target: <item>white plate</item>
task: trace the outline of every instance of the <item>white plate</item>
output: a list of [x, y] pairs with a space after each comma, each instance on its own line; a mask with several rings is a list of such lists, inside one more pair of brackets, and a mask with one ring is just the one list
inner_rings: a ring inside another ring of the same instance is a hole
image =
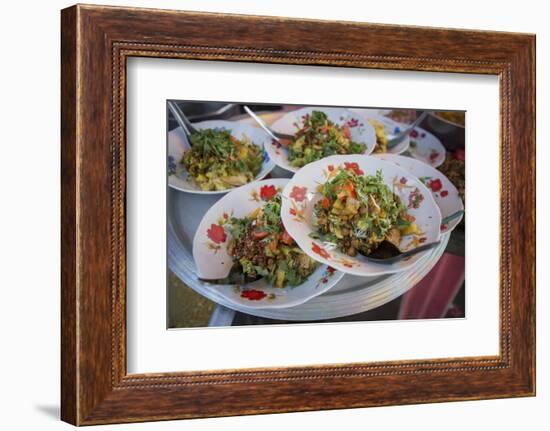
[[439, 139], [429, 132], [417, 126], [411, 133], [410, 138], [410, 142], [408, 150], [408, 154], [413, 158], [417, 159], [435, 168], [441, 165], [445, 161], [446, 155], [446, 150]]
[[[374, 129], [366, 120], [356, 113], [346, 109], [340, 108], [316, 107], [306, 107], [287, 113], [277, 120], [271, 125], [271, 129], [277, 132], [287, 134], [294, 135], [298, 129], [303, 125], [303, 116], [315, 110], [324, 112], [327, 116], [329, 120], [338, 125], [346, 123], [350, 126], [351, 139], [355, 142], [365, 144], [366, 148], [364, 154], [370, 154], [373, 150], [376, 144], [376, 138]], [[297, 172], [300, 168], [292, 167], [288, 159], [288, 152], [285, 147], [275, 141], [272, 141], [265, 147], [270, 157], [279, 167], [292, 172]]]
[[[231, 235], [223, 225], [225, 220], [232, 216], [239, 218], [245, 217], [265, 203], [263, 191], [280, 192], [289, 180], [285, 179], [270, 179], [252, 183], [241, 187], [224, 196], [207, 211], [198, 227], [193, 240], [193, 256], [197, 269], [198, 277], [205, 279], [216, 279], [225, 278], [233, 263], [231, 256], [228, 254], [227, 247], [231, 240]], [[227, 301], [245, 308], [282, 308], [296, 306], [328, 290], [342, 278], [344, 274], [324, 265], [320, 265], [303, 284], [294, 287], [276, 288], [263, 279], [242, 286], [209, 284], [209, 288], [217, 290]], [[251, 299], [248, 295], [257, 295], [256, 299]]]
[[[383, 124], [386, 135], [393, 135], [406, 128], [406, 125], [397, 122], [387, 117], [378, 114], [378, 109], [367, 109], [353, 108], [349, 110], [356, 113], [363, 118], [376, 121]], [[387, 153], [396, 154], [401, 154], [409, 148], [410, 139], [408, 135], [406, 138], [397, 145], [387, 150]]]
[[[375, 156], [384, 160], [389, 161], [405, 169], [418, 178], [424, 183], [431, 192], [439, 208], [443, 219], [459, 211], [464, 211], [464, 205], [456, 188], [446, 176], [436, 169], [418, 160], [408, 157], [391, 154], [378, 154]], [[463, 216], [462, 215], [441, 226], [441, 232], [443, 233], [452, 231], [460, 222]]]
[[[184, 153], [190, 149], [190, 145], [182, 129], [179, 127], [169, 132], [168, 137], [168, 185], [173, 188], [186, 192], [200, 194], [222, 194], [243, 186], [219, 191], [203, 191], [194, 181], [189, 175], [182, 162]], [[262, 167], [255, 180], [259, 180], [265, 177], [276, 166], [270, 159], [265, 149], [270, 143], [270, 137], [261, 129], [241, 122], [218, 120], [211, 120], [193, 124], [199, 130], [214, 128], [226, 129], [231, 131], [231, 135], [238, 139], [242, 139], [245, 136], [255, 145], [263, 149], [264, 159]]]
[[324, 183], [335, 175], [338, 170], [350, 165], [367, 175], [373, 175], [380, 169], [385, 183], [400, 197], [407, 209], [407, 213], [414, 217], [419, 229], [418, 234], [403, 236], [399, 246], [401, 250], [411, 249], [421, 244], [433, 243], [440, 239], [441, 213], [431, 193], [418, 178], [393, 163], [374, 157], [362, 155], [345, 155], [328, 157], [305, 166], [289, 181], [283, 192], [282, 219], [286, 229], [304, 251], [313, 258], [344, 272], [360, 276], [372, 276], [400, 272], [414, 265], [426, 252], [419, 253], [391, 264], [374, 263], [359, 254], [353, 257], [339, 251], [334, 245], [311, 237], [316, 231], [314, 224], [314, 205], [319, 200], [321, 195], [317, 190], [317, 186]]

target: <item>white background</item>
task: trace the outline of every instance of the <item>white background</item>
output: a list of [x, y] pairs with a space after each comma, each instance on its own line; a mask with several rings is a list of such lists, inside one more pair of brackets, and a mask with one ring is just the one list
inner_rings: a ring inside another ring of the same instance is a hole
[[[128, 65], [128, 217], [127, 228], [128, 263], [128, 373], [340, 363], [469, 356], [498, 355], [499, 253], [487, 254], [485, 250], [498, 250], [499, 238], [498, 220], [499, 208], [499, 127], [498, 78], [494, 76], [394, 71], [381, 71], [320, 67], [192, 61], [148, 58], [131, 60]], [[467, 110], [468, 124], [466, 129], [467, 183], [485, 185], [468, 189], [466, 206], [468, 210], [466, 265], [467, 302], [465, 319], [447, 319], [399, 322], [344, 323], [325, 325], [275, 325], [267, 327], [214, 328], [167, 331], [165, 326], [166, 298], [158, 282], [166, 277], [166, 239], [163, 234], [166, 221], [166, 193], [160, 193], [166, 182], [164, 145], [166, 133], [165, 100], [176, 99], [247, 101], [254, 102], [324, 104], [355, 106], [367, 102], [373, 105]]]
[[[0, 270], [2, 341], [0, 395], [2, 404], [1, 427], [10, 430], [29, 429], [52, 430], [71, 428], [57, 420], [59, 392], [59, 48], [59, 9], [71, 3], [52, 0], [47, 2], [4, 2], [0, 19], [2, 62], [0, 85], [1, 185], [0, 237], [2, 257]], [[372, 429], [467, 430], [485, 427], [498, 430], [547, 429], [550, 420], [548, 409], [550, 398], [548, 296], [544, 289], [549, 281], [543, 263], [549, 259], [542, 251], [542, 244], [550, 239], [548, 224], [540, 223], [538, 241], [537, 333], [538, 337], [538, 396], [534, 398], [425, 405], [202, 420], [100, 427], [96, 429], [207, 430], [344, 429]], [[549, 126], [541, 120], [550, 117], [550, 106], [548, 101], [550, 36], [544, 2], [535, 0], [486, 2], [464, 0], [457, 2], [395, 0], [391, 2], [365, 2], [346, 0], [330, 3], [278, 0], [260, 2], [199, 0], [195, 1], [134, 1], [102, 2], [113, 4], [227, 12], [449, 27], [531, 32], [537, 32], [537, 109], [539, 121], [537, 131], [539, 166], [538, 220], [549, 220], [548, 193], [544, 195], [542, 185], [550, 182], [550, 172], [541, 168], [549, 161], [549, 150], [541, 144], [549, 139]]]

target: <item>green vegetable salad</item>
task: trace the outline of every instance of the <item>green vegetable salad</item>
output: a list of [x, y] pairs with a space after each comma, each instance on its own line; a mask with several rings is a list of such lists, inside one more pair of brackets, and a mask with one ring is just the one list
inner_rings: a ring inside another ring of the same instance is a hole
[[398, 245], [402, 235], [414, 233], [417, 229], [412, 217], [406, 215], [406, 209], [399, 198], [384, 182], [380, 170], [374, 175], [367, 175], [359, 174], [356, 169], [342, 169], [330, 180], [318, 187], [323, 197], [315, 204], [316, 225], [318, 232], [322, 237], [324, 241], [335, 243], [341, 251], [351, 256], [355, 256], [357, 252], [366, 255], [370, 254], [385, 239]]
[[183, 164], [194, 181], [205, 191], [223, 190], [243, 185], [255, 179], [261, 169], [263, 161], [263, 154], [261, 148], [253, 144], [245, 137], [239, 140], [232, 136], [230, 131], [226, 130], [204, 129], [192, 135], [192, 148], [184, 153]]
[[303, 125], [295, 134], [295, 140], [288, 145], [288, 158], [292, 166], [297, 167], [301, 167], [309, 163], [323, 158], [328, 156], [340, 154], [360, 154], [365, 152], [366, 148], [365, 144], [357, 143], [352, 141], [349, 126], [347, 125], [339, 126], [330, 121], [325, 113], [320, 111], [312, 111], [312, 114], [306, 114], [303, 118]]
[[232, 240], [228, 248], [229, 253], [242, 268], [243, 273], [248, 277], [253, 279], [261, 277], [265, 277], [271, 284], [279, 288], [300, 285], [313, 273], [317, 266], [316, 262], [304, 253], [286, 231], [282, 224], [280, 215], [281, 207], [281, 198], [278, 194], [269, 201], [246, 217], [241, 219], [231, 218], [228, 224], [232, 236]]

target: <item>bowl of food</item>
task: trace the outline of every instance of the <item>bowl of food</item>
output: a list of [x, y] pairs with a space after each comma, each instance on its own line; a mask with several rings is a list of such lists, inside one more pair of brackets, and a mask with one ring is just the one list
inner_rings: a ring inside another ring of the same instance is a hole
[[342, 278], [344, 274], [324, 264], [319, 263], [303, 252], [282, 224], [281, 215], [282, 190], [289, 179], [269, 179], [252, 183], [231, 192], [214, 204], [204, 216], [196, 232], [193, 242], [193, 256], [199, 277], [202, 281], [211, 282], [211, 288], [216, 289], [231, 303], [254, 308], [283, 308], [298, 305], [328, 290]]
[[408, 136], [393, 147], [389, 147], [388, 143], [391, 137], [406, 129], [407, 125], [393, 120], [378, 113], [379, 110], [356, 108], [351, 108], [350, 111], [356, 113], [370, 124], [374, 128], [376, 137], [376, 144], [371, 154], [381, 154], [385, 153], [400, 154], [404, 152], [409, 148], [410, 138]]
[[447, 150], [452, 151], [460, 148], [464, 148], [465, 138], [465, 111], [434, 111], [427, 116], [422, 123], [421, 126], [438, 137], [440, 139]]
[[271, 129], [279, 133], [294, 136], [290, 141], [283, 140], [277, 141], [273, 140], [266, 148], [270, 158], [280, 167], [288, 171], [295, 172], [307, 164], [331, 155], [356, 154], [370, 154], [376, 146], [376, 136], [374, 128], [364, 119], [357, 114], [349, 110], [340, 108], [314, 107], [307, 107], [286, 113], [271, 125]]
[[427, 252], [421, 252], [390, 264], [372, 262], [367, 257], [385, 241], [389, 241], [403, 251], [409, 251], [421, 245], [435, 243], [440, 239], [441, 214], [432, 194], [420, 180], [399, 166], [376, 157], [357, 155], [328, 157], [305, 166], [289, 181], [283, 192], [282, 219], [286, 230], [309, 256], [340, 271], [360, 276], [374, 276], [402, 271], [414, 265]]
[[275, 166], [265, 151], [265, 146], [270, 143], [269, 137], [262, 129], [234, 121], [212, 120], [194, 124], [198, 132], [191, 136], [191, 143], [187, 138], [183, 130], [179, 127], [169, 132], [168, 139], [168, 183], [170, 187], [190, 193], [207, 194], [215, 194], [224, 193], [265, 177]]

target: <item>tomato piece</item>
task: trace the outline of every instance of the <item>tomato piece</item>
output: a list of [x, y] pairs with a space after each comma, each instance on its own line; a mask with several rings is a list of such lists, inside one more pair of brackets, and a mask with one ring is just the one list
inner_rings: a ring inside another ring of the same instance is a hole
[[351, 135], [349, 126], [348, 125], [344, 125], [343, 128], [344, 134], [347, 139], [351, 139]]
[[288, 233], [285, 228], [282, 234], [282, 236], [281, 241], [287, 245], [292, 245], [294, 241], [293, 239]]
[[329, 209], [330, 205], [330, 199], [328, 197], [324, 197], [321, 203], [323, 209]]
[[356, 198], [357, 196], [354, 185], [352, 182], [347, 182], [345, 185], [345, 187], [351, 197]]
[[267, 231], [259, 230], [255, 230], [252, 234], [254, 238], [254, 239], [259, 240], [266, 238], [269, 234]]

